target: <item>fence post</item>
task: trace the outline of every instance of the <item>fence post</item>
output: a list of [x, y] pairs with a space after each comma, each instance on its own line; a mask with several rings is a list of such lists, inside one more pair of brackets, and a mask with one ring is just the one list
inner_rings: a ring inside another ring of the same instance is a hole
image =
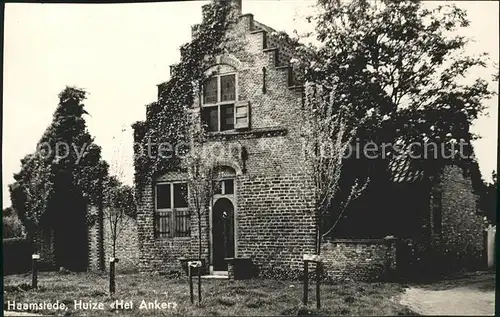
[[190, 295], [191, 303], [194, 303], [193, 285], [192, 268], [197, 268], [198, 272], [198, 302], [200, 305], [201, 301], [201, 268], [202, 266], [201, 261], [197, 260], [199, 261], [189, 261], [188, 264], [188, 270], [190, 289]]
[[114, 294], [116, 289], [115, 278], [115, 258], [110, 258], [110, 274], [109, 289], [110, 295]]
[[202, 299], [201, 298], [202, 294], [201, 296], [201, 266], [197, 268], [198, 272], [198, 303], [200, 304]]
[[38, 254], [32, 254], [32, 288], [35, 289], [37, 288], [38, 274], [38, 260], [40, 259], [40, 255]]
[[308, 281], [309, 277], [308, 270], [308, 261], [306, 260], [303, 261], [304, 265], [304, 286], [303, 303], [306, 307], [308, 303]]
[[316, 263], [316, 299], [317, 309], [319, 309], [321, 308], [320, 299], [320, 290], [321, 272], [321, 264], [323, 264], [319, 261], [317, 262]]
[[317, 308], [319, 309], [321, 305], [320, 302], [320, 289], [321, 267], [321, 257], [318, 255], [309, 255], [303, 255], [304, 271], [304, 295], [303, 302], [306, 307], [308, 303], [308, 282], [309, 278], [308, 269], [309, 262], [316, 262], [316, 298]]
[[191, 266], [188, 262], [188, 270], [189, 282], [190, 296], [190, 300], [193, 305], [194, 302], [193, 285], [192, 275]]

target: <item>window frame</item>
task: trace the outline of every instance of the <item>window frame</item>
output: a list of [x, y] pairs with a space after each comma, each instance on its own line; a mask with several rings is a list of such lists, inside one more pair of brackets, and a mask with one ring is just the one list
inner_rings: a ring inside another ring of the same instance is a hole
[[[220, 178], [221, 190], [221, 195], [234, 195], [235, 183], [235, 178], [231, 177]], [[232, 193], [227, 193], [226, 185], [225, 181], [232, 181]]]
[[[153, 225], [155, 238], [166, 239], [191, 239], [191, 215], [189, 205], [189, 186], [187, 181], [176, 180], [174, 181], [159, 181], [154, 183], [154, 221]], [[186, 200], [188, 205], [187, 207], [183, 207], [177, 208], [174, 207], [175, 203], [174, 198], [175, 200], [174, 188], [175, 184], [186, 184], [187, 194]], [[157, 204], [158, 204], [158, 185], [170, 185], [170, 208], [158, 208]], [[188, 213], [189, 220], [188, 221], [188, 230], [186, 235], [178, 235], [178, 231], [176, 231], [176, 225], [177, 211], [186, 212]], [[163, 217], [170, 218], [170, 222], [167, 224], [169, 232], [163, 231], [159, 231], [158, 220]], [[162, 216], [159, 214], [162, 213]]]
[[[208, 78], [217, 78], [217, 101], [214, 103], [205, 103], [204, 96], [205, 89], [204, 88], [204, 83], [202, 83], [201, 96], [201, 106], [202, 110], [199, 114], [203, 117], [203, 108], [217, 107], [218, 122], [216, 131], [207, 131], [210, 133], [214, 133], [230, 131], [236, 131], [236, 105], [239, 100], [239, 90], [238, 75], [236, 71], [232, 71], [234, 72], [218, 73], [214, 74]], [[221, 101], [222, 97], [221, 82], [221, 77], [229, 76], [234, 74], [235, 82], [235, 96], [234, 100], [230, 101]], [[225, 105], [233, 105], [233, 129], [221, 130], [221, 106]]]

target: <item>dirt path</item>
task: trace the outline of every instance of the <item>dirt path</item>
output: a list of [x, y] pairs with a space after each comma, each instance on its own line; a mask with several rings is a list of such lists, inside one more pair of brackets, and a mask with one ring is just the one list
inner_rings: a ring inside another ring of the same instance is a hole
[[31, 313], [25, 312], [24, 312], [4, 311], [6, 310], [3, 311], [3, 316], [30, 316], [34, 317], [37, 316], [41, 316], [43, 315]]
[[414, 311], [423, 315], [472, 315], [476, 316], [489, 315], [494, 315], [495, 311], [495, 294], [494, 290], [481, 290], [473, 287], [462, 286], [446, 289], [438, 289], [438, 290], [426, 288], [412, 287], [407, 288], [401, 298], [400, 303], [407, 306]]

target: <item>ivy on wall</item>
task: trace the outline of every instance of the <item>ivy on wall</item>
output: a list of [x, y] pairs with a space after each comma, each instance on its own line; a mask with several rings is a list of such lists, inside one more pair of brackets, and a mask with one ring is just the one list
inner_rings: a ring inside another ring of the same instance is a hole
[[[203, 20], [201, 24], [195, 26], [192, 41], [180, 47], [181, 55], [180, 62], [171, 68], [171, 79], [159, 86], [159, 96], [157, 101], [146, 106], [146, 120], [133, 123], [134, 135], [134, 154], [135, 180], [138, 198], [144, 185], [156, 175], [166, 171], [180, 169], [180, 159], [175, 151], [187, 151], [185, 147], [177, 146], [187, 141], [189, 122], [189, 112], [193, 104], [195, 95], [201, 83], [205, 77], [205, 70], [215, 63], [215, 56], [233, 52], [237, 45], [230, 44], [231, 35], [227, 31], [237, 21], [238, 12], [232, 3], [223, 0], [219, 0], [203, 6]], [[167, 147], [170, 151], [165, 151]]]

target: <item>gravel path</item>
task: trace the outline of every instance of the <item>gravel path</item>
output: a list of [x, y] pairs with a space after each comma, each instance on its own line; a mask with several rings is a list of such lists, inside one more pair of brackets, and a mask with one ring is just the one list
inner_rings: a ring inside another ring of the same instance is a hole
[[494, 291], [482, 291], [477, 289], [466, 287], [459, 287], [443, 290], [435, 290], [412, 287], [408, 287], [401, 298], [400, 303], [407, 306], [414, 311], [423, 315], [471, 315], [475, 316], [494, 315], [495, 311], [495, 295]]
[[3, 314], [3, 316], [41, 316], [43, 315], [33, 313], [25, 312], [6, 311], [4, 309]]

